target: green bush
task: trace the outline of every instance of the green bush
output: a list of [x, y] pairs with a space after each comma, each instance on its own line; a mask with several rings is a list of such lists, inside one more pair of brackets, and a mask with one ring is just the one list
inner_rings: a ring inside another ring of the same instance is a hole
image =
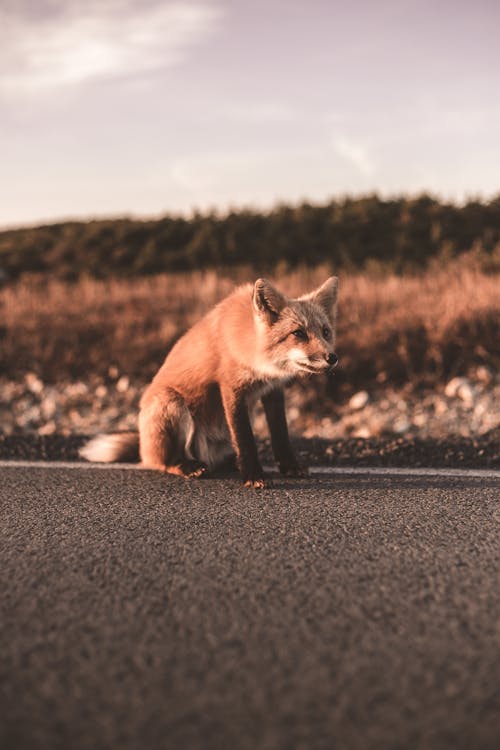
[[247, 210], [233, 211], [225, 215], [195, 214], [190, 218], [166, 216], [158, 220], [145, 221], [126, 219], [71, 222], [0, 232], [0, 269], [13, 280], [25, 273], [43, 273], [60, 278], [73, 279], [85, 274], [96, 277], [148, 275], [160, 272], [250, 265], [260, 272], [269, 272], [279, 264], [291, 268], [301, 265], [329, 264], [336, 269], [386, 269], [401, 273], [425, 268], [431, 260], [452, 258], [474, 247], [486, 262], [498, 254], [500, 243], [500, 196], [488, 202], [470, 201], [462, 206], [441, 202], [427, 195], [412, 198], [382, 199], [376, 195], [333, 201], [325, 205], [281, 205], [266, 213]]

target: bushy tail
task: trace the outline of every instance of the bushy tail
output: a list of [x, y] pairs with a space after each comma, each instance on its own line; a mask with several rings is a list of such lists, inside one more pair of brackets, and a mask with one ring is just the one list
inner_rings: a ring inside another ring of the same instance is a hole
[[83, 458], [91, 462], [135, 462], [139, 460], [139, 436], [138, 432], [120, 432], [116, 433], [97, 435], [79, 450], [79, 455]]

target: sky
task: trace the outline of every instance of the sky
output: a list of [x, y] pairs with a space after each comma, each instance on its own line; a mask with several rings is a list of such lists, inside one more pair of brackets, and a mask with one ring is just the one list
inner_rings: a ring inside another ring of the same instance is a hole
[[486, 199], [500, 192], [500, 2], [494, 0], [308, 0], [27, 0], [0, 0], [0, 225], [5, 227], [50, 222], [62, 219], [129, 215], [143, 217], [245, 207], [270, 208], [277, 203], [322, 202], [338, 197], [378, 192], [384, 196], [428, 192], [447, 200]]

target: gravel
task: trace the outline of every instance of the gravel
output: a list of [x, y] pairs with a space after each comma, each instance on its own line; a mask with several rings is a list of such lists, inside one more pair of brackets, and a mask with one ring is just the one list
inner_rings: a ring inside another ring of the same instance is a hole
[[[484, 367], [479, 367], [469, 378], [457, 377], [433, 390], [418, 392], [409, 388], [397, 390], [387, 387], [372, 392], [359, 391], [340, 404], [325, 398], [318, 408], [318, 392], [311, 388], [293, 386], [287, 394], [288, 421], [298, 451], [303, 461], [310, 465], [493, 467], [500, 466], [500, 377]], [[62, 382], [56, 385], [46, 384], [34, 373], [28, 373], [22, 381], [0, 380], [0, 459], [58, 460], [77, 460], [79, 448], [87, 438], [98, 433], [135, 429], [139, 400], [145, 383], [131, 382], [127, 375], [112, 368], [107, 379], [96, 378], [91, 381]], [[264, 414], [257, 409], [254, 419], [254, 428], [259, 440], [263, 460], [267, 463], [272, 461]]]
[[[321, 438], [300, 438], [293, 441], [300, 460], [307, 465], [377, 467], [423, 467], [500, 468], [500, 429], [496, 429], [484, 435], [474, 438], [450, 437], [445, 439], [393, 438], [364, 439], [360, 438], [329, 440]], [[58, 460], [74, 461], [79, 460], [78, 451], [88, 437], [84, 435], [47, 435], [25, 434], [21, 435], [0, 436], [0, 459], [53, 461]], [[270, 465], [273, 461], [269, 441], [261, 440], [259, 445], [262, 461]]]

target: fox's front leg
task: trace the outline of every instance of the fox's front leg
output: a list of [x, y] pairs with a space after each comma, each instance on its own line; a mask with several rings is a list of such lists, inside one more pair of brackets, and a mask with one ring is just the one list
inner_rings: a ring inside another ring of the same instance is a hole
[[265, 484], [263, 470], [258, 457], [257, 448], [250, 421], [245, 397], [242, 392], [235, 392], [234, 389], [221, 387], [221, 393], [224, 410], [237, 460], [238, 467], [246, 487], [263, 488]]
[[308, 475], [308, 469], [300, 465], [296, 458], [290, 443], [286, 418], [284, 396], [282, 389], [274, 389], [262, 397], [262, 402], [265, 412], [271, 436], [271, 441], [273, 452], [281, 473], [288, 476], [304, 477]]

